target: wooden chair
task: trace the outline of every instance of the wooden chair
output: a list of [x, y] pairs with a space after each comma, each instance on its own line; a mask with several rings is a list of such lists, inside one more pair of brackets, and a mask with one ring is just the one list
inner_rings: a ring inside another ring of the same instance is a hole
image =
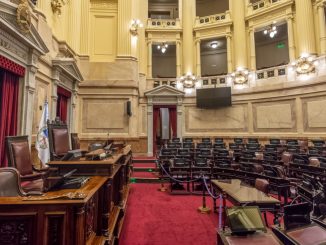
[[6, 168], [0, 168], [0, 197], [5, 197], [26, 196], [26, 194], [21, 187], [20, 179], [20, 175], [18, 171], [14, 168], [8, 167]]
[[13, 167], [17, 169], [20, 175], [22, 182], [22, 188], [26, 191], [43, 191], [44, 187], [44, 181], [47, 177], [49, 173], [49, 167], [39, 169], [35, 167], [31, 160], [31, 157], [28, 140], [28, 136], [9, 136], [5, 138], [6, 142], [9, 166]]
[[56, 160], [61, 160], [64, 155], [65, 155], [71, 150], [69, 140], [69, 132], [66, 124], [57, 119], [51, 122], [49, 120], [47, 124], [48, 125], [49, 137], [50, 159], [51, 161]]
[[[264, 192], [267, 196], [269, 192], [269, 184], [268, 180], [264, 179], [259, 179], [258, 177], [255, 181], [255, 188], [258, 190]], [[268, 224], [266, 210], [264, 213], [264, 217], [266, 225], [268, 228]]]

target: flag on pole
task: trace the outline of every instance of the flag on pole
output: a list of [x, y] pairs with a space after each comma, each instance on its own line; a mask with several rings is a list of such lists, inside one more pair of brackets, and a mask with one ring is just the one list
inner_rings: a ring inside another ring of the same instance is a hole
[[37, 134], [36, 145], [36, 149], [38, 152], [38, 156], [42, 164], [44, 168], [46, 165], [49, 161], [50, 158], [49, 147], [48, 133], [47, 122], [48, 118], [49, 120], [48, 108], [48, 104], [47, 99], [44, 104], [44, 106], [42, 114], [39, 125], [39, 129]]

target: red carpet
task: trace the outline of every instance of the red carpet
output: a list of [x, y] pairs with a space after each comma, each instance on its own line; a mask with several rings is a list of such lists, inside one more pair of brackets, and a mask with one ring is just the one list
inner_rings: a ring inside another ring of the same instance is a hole
[[[190, 245], [194, 244], [207, 245], [212, 245], [216, 244], [216, 230], [218, 222], [218, 215], [214, 213], [208, 214], [201, 214], [197, 212], [197, 208], [201, 205], [202, 198], [199, 196], [173, 196], [166, 192], [157, 192], [158, 184], [139, 183], [137, 184], [132, 184], [128, 201], [127, 211], [119, 245]], [[207, 198], [208, 206], [213, 207], [211, 198]], [[267, 214], [270, 225], [272, 221], [272, 215]]]
[[150, 168], [154, 168], [152, 169], [156, 168], [156, 164], [154, 163], [133, 163], [134, 169], [135, 167]]
[[158, 177], [156, 173], [157, 172], [133, 172], [131, 177], [134, 178], [156, 178]]

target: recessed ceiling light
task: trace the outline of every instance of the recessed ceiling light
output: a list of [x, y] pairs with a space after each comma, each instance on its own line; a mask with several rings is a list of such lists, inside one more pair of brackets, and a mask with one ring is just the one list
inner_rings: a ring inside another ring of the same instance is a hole
[[214, 41], [210, 43], [210, 47], [214, 49], [216, 49], [219, 45], [220, 44], [216, 41]]

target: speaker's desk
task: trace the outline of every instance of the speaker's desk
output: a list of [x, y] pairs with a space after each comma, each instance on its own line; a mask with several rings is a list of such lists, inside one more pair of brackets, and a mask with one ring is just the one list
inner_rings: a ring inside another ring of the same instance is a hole
[[[280, 201], [272, 196], [269, 196], [253, 187], [247, 185], [242, 183], [241, 180], [235, 179], [229, 180], [213, 180], [211, 181], [214, 192], [222, 194], [223, 200], [223, 220], [225, 225], [226, 217], [225, 212], [226, 204], [226, 200], [228, 200], [233, 204], [237, 206], [258, 206], [261, 211], [269, 211], [274, 213], [274, 218], [277, 219], [277, 214], [280, 209]], [[214, 211], [218, 210], [217, 209], [216, 204], [216, 199], [214, 199]]]
[[255, 232], [254, 234], [250, 234], [246, 236], [241, 236], [231, 235], [231, 231], [218, 231], [217, 234], [217, 245], [269, 245], [276, 245], [283, 244], [269, 229], [266, 233], [264, 232]]
[[81, 189], [69, 189], [61, 190], [45, 193], [44, 196], [22, 197], [0, 197], [0, 244], [28, 244], [32, 245], [55, 244], [65, 245], [76, 244], [80, 245], [87, 244], [103, 244], [107, 240], [111, 240], [108, 236], [109, 232], [110, 204], [106, 197], [108, 192], [107, 185], [108, 177], [100, 176], [93, 176]]
[[110, 228], [107, 233], [109, 244], [113, 242], [114, 240], [119, 238], [126, 209], [127, 200], [129, 193], [129, 183], [130, 169], [132, 154], [130, 144], [117, 152], [107, 159], [101, 160], [90, 160], [82, 159], [75, 161], [50, 161], [49, 166], [57, 169], [60, 175], [64, 174], [74, 169], [78, 169], [73, 175], [92, 176], [100, 176], [107, 177], [108, 179], [105, 184], [106, 191], [106, 195], [104, 195], [104, 202], [108, 204], [109, 216], [109, 224]]

